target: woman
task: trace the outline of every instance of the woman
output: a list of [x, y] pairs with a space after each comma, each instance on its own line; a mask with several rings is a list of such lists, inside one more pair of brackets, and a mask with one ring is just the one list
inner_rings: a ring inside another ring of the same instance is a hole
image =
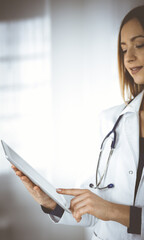
[[[94, 226], [94, 231], [92, 239], [112, 240], [131, 239], [144, 239], [144, 175], [143, 171], [144, 161], [144, 102], [143, 94], [144, 82], [144, 6], [140, 6], [129, 12], [123, 20], [120, 29], [118, 43], [118, 58], [120, 82], [123, 97], [125, 98], [126, 92], [130, 102], [122, 105], [114, 107], [103, 112], [101, 116], [101, 126], [102, 140], [113, 127], [116, 122], [115, 131], [117, 134], [115, 151], [112, 150], [112, 154], [108, 164], [108, 168], [104, 171], [107, 162], [102, 154], [97, 171], [96, 182], [96, 188], [94, 192], [89, 189], [57, 189], [58, 193], [73, 196], [70, 206], [72, 214], [65, 212], [37, 186], [36, 186], [25, 176], [17, 169], [13, 165], [13, 168], [35, 200], [40, 204], [45, 212], [49, 213], [54, 222], [58, 222], [62, 224], [72, 224], [86, 226]], [[92, 183], [89, 187], [93, 187]]]

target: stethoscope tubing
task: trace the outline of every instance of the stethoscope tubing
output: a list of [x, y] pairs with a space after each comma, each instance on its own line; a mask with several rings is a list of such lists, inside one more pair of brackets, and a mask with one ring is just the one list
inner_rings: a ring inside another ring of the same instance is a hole
[[114, 149], [115, 148], [116, 140], [116, 131], [117, 125], [118, 125], [120, 121], [123, 116], [123, 115], [124, 114], [120, 115], [115, 124], [111, 131], [109, 132], [103, 140], [100, 148], [100, 152], [103, 148], [103, 146], [106, 139], [107, 139], [113, 132], [114, 136], [111, 146], [111, 149]]
[[[91, 186], [89, 187], [96, 189], [102, 190], [107, 188], [110, 189], [108, 188], [113, 188], [114, 186], [114, 184], [112, 183], [108, 184], [107, 186], [101, 187], [100, 186], [103, 180], [107, 173], [108, 168], [110, 160], [111, 157], [115, 149], [117, 135], [116, 137], [116, 129], [120, 121], [123, 116], [123, 114], [119, 116], [111, 131], [109, 132], [103, 140], [100, 147], [100, 151], [97, 164], [96, 171], [96, 180], [95, 185], [96, 183], [95, 187], [92, 183], [88, 185]], [[98, 179], [98, 174], [99, 168], [101, 157], [103, 152], [104, 144], [106, 140], [112, 133], [114, 136], [112, 141], [110, 150], [107, 161], [106, 166], [101, 177], [100, 178], [99, 182]]]
[[108, 158], [105, 169], [98, 183], [98, 174], [99, 164], [102, 153], [102, 150], [100, 153], [98, 160], [98, 162], [96, 170], [96, 184], [97, 188], [102, 189], [106, 188], [105, 187], [101, 188], [99, 186], [101, 183], [103, 179], [107, 172], [109, 164], [110, 159], [113, 153], [114, 149], [111, 148]]

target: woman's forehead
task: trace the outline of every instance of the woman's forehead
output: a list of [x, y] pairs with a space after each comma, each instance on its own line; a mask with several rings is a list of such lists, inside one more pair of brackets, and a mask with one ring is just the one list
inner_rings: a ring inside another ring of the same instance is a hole
[[140, 35], [144, 36], [144, 30], [142, 26], [138, 20], [138, 19], [135, 18], [130, 20], [122, 27], [121, 34], [121, 42], [125, 42], [131, 40], [135, 39], [133, 38]]

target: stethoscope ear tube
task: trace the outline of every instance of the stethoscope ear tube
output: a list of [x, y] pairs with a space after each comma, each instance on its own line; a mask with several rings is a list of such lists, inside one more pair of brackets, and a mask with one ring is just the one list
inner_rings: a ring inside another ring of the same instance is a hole
[[123, 115], [124, 114], [120, 115], [115, 124], [111, 131], [109, 132], [103, 140], [101, 145], [100, 150], [104, 149], [103, 148], [104, 143], [107, 138], [113, 133], [114, 135], [113, 142], [112, 140], [111, 148], [115, 149], [113, 148], [115, 148], [116, 138], [116, 131], [115, 131], [117, 126], [121, 119]]

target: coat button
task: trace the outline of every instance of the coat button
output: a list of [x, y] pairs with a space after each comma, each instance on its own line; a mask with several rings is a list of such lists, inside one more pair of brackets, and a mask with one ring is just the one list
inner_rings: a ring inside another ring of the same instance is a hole
[[133, 171], [131, 170], [130, 169], [129, 174], [133, 174]]

